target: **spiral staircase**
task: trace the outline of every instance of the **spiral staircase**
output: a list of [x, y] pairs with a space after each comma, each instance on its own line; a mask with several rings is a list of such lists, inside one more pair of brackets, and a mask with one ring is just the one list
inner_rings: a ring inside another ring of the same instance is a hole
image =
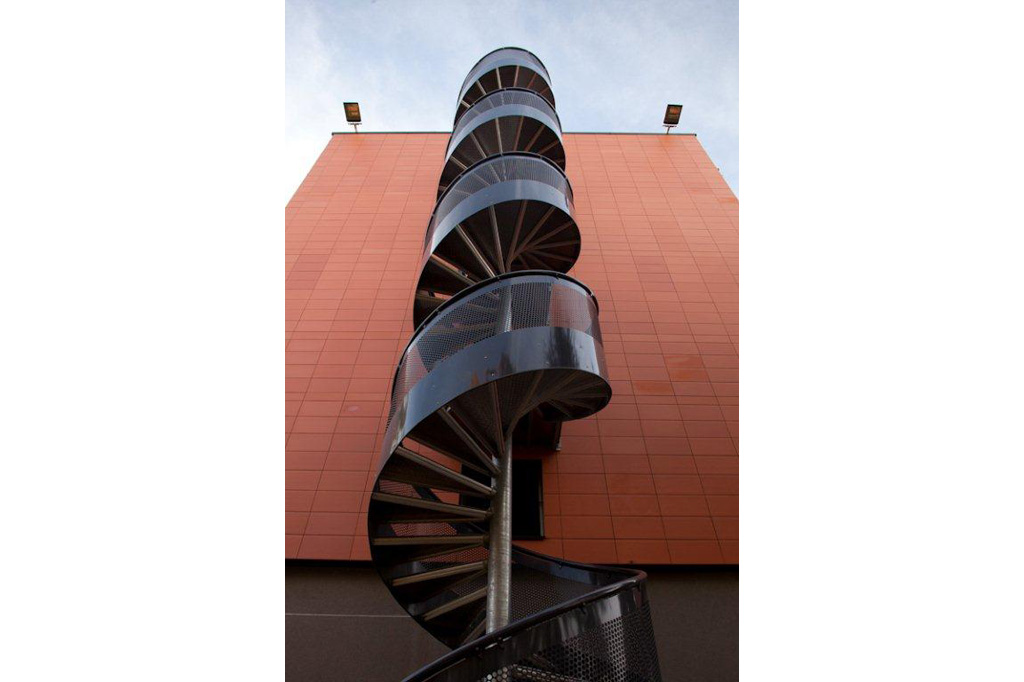
[[547, 70], [534, 54], [518, 48], [502, 48], [488, 54], [471, 70], [461, 90], [454, 128], [445, 157], [435, 209], [428, 225], [413, 307], [416, 330], [396, 370], [380, 468], [368, 508], [368, 531], [373, 562], [392, 595], [421, 626], [454, 651], [406, 678], [410, 680], [484, 681], [495, 680], [646, 682], [661, 680], [643, 572], [582, 564], [542, 555], [511, 544], [512, 451], [545, 424], [587, 417], [606, 407], [610, 399], [596, 300], [587, 287], [566, 274], [578, 258], [581, 242], [565, 167], [565, 152]]

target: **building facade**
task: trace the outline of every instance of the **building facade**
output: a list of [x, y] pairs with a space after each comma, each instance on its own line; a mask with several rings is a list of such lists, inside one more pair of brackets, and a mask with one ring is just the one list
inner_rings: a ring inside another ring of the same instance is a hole
[[[551, 556], [595, 564], [638, 565], [649, 569], [663, 679], [694, 679], [697, 672], [713, 670], [717, 679], [734, 665], [735, 613], [721, 613], [735, 603], [735, 567], [738, 563], [738, 203], [694, 135], [566, 134], [556, 148], [568, 178], [578, 239], [569, 275], [587, 286], [599, 303], [605, 372], [611, 401], [590, 417], [565, 422], [559, 430], [523, 434], [514, 458], [534, 463], [536, 500], [517, 504], [535, 507], [515, 544]], [[381, 679], [402, 677], [446, 651], [429, 637], [398, 624], [400, 612], [356, 614], [347, 599], [365, 589], [388, 601], [387, 591], [362, 579], [372, 556], [367, 524], [385, 443], [395, 371], [419, 322], [441, 303], [428, 299], [436, 285], [424, 289], [424, 233], [439, 198], [463, 171], [445, 162], [457, 140], [449, 133], [335, 134], [287, 207], [286, 556], [289, 560], [289, 671], [312, 680], [333, 665], [347, 666], [373, 647], [345, 647], [376, 618], [402, 630], [410, 646]], [[717, 628], [723, 631], [681, 659], [674, 639], [691, 630], [690, 644]], [[332, 619], [314, 611], [333, 600], [347, 604]], [[333, 642], [333, 657], [315, 654], [308, 644]], [[677, 610], [697, 615], [696, 621], [666, 625]], [[517, 91], [496, 94], [507, 102], [530, 94]], [[542, 261], [526, 260], [522, 267], [549, 269]], [[345, 621], [346, 616], [367, 616], [361, 623]], [[549, 265], [567, 257], [556, 250]]]
[[[572, 273], [592, 289], [600, 302], [602, 330], [613, 395], [609, 406], [591, 418], [563, 425], [560, 450], [537, 454], [543, 466], [545, 539], [523, 543], [544, 553], [587, 562], [654, 564], [738, 564], [738, 203], [694, 135], [566, 134], [564, 139], [583, 251]], [[422, 251], [424, 230], [436, 200], [438, 174], [448, 140], [448, 133], [335, 134], [286, 209], [286, 558], [369, 561], [365, 514], [383, 439], [394, 370], [413, 332], [412, 295]]]

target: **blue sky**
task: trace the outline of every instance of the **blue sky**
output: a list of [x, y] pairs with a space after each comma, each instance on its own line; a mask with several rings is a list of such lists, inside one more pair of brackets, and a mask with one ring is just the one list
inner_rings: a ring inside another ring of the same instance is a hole
[[364, 122], [361, 131], [451, 131], [459, 88], [471, 67], [486, 53], [501, 46], [520, 46], [533, 52], [548, 66], [563, 131], [664, 132], [661, 123], [667, 102], [685, 105], [678, 132], [695, 132], [732, 189], [738, 194], [738, 3], [733, 1], [603, 2], [512, 0], [481, 2], [473, 0], [335, 0], [288, 0], [286, 7], [286, 163], [283, 180], [288, 199], [327, 143], [331, 131], [346, 130], [342, 102], [359, 101]]

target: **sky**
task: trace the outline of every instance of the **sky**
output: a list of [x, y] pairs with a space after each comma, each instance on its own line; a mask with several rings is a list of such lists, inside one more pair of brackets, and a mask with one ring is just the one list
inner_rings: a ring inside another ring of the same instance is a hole
[[677, 132], [695, 133], [733, 191], [738, 195], [738, 2], [726, 0], [656, 2], [652, 1], [495, 0], [286, 0], [286, 163], [282, 178], [286, 200], [291, 197], [335, 131], [347, 131], [342, 102], [359, 101], [364, 122], [359, 131], [451, 131], [461, 82], [479, 59], [495, 48], [514, 45], [534, 52], [548, 68], [563, 132], [661, 132], [666, 103], [683, 103], [684, 109]]

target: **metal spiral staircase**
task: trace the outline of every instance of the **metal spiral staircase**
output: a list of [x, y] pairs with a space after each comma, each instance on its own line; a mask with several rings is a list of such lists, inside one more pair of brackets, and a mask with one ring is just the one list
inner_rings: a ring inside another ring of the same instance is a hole
[[420, 625], [454, 651], [406, 679], [411, 680], [500, 680], [645, 682], [661, 680], [643, 572], [581, 564], [542, 555], [511, 544], [512, 452], [536, 426], [586, 417], [604, 408], [610, 399], [596, 300], [587, 287], [565, 274], [580, 256], [580, 233], [573, 216], [572, 190], [564, 173], [565, 155], [547, 69], [532, 53], [516, 48], [500, 48], [481, 59], [466, 78], [439, 185], [439, 198], [428, 227], [414, 305], [415, 332], [395, 373], [382, 462], [368, 508], [368, 531], [373, 562], [393, 596]]

